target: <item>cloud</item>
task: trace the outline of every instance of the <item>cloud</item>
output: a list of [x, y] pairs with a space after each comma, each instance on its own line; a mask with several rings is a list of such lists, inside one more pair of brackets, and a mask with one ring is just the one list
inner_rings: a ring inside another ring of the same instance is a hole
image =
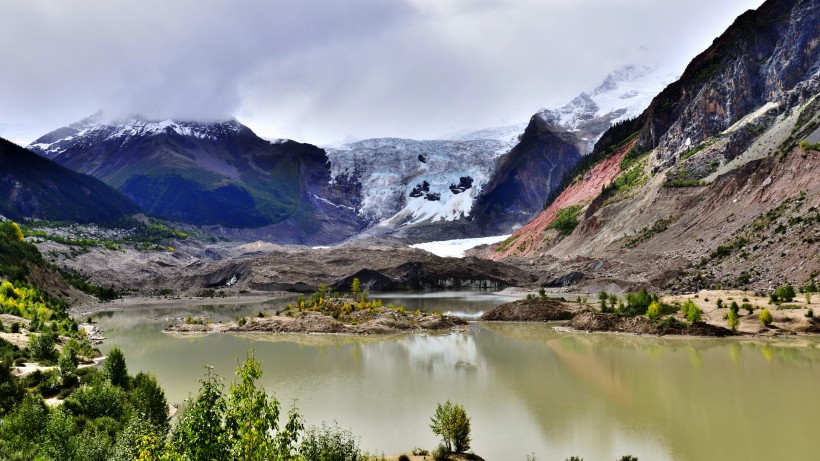
[[109, 115], [123, 116], [139, 113], [149, 117], [209, 120], [235, 116], [263, 135], [295, 138], [319, 144], [347, 137], [396, 136], [428, 138], [463, 129], [525, 122], [538, 108], [560, 105], [581, 90], [594, 86], [609, 71], [627, 63], [659, 64], [680, 68], [745, 10], [759, 6], [760, 0], [661, 2], [649, 0], [388, 0], [213, 1], [175, 0], [160, 2], [90, 0], [79, 2], [32, 0], [0, 3], [1, 61], [5, 69], [0, 75], [0, 135], [14, 135], [22, 142], [103, 108]]

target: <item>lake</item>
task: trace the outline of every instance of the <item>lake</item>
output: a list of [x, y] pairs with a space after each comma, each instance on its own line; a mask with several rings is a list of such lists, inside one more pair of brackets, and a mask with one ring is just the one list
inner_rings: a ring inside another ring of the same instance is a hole
[[[467, 332], [443, 335], [411, 334], [387, 337], [348, 337], [293, 335], [259, 336], [215, 335], [179, 338], [161, 333], [171, 316], [206, 315], [216, 322], [258, 312], [261, 306], [223, 306], [216, 305], [157, 309], [142, 309], [94, 315], [108, 339], [101, 348], [102, 352], [119, 345], [125, 353], [130, 373], [147, 370], [157, 376], [170, 402], [180, 402], [196, 390], [207, 363], [229, 383], [237, 363], [252, 348], [263, 367], [262, 384], [288, 408], [295, 402], [308, 425], [335, 420], [361, 438], [362, 448], [392, 454], [410, 450], [415, 446], [431, 449], [439, 443], [428, 426], [437, 402], [449, 400], [463, 404], [472, 422], [472, 449], [487, 460], [523, 460], [533, 452], [539, 460], [561, 460], [575, 454], [589, 461], [613, 461], [628, 453], [644, 461], [818, 459], [814, 439], [820, 423], [820, 401], [815, 397], [820, 377], [820, 340], [808, 337], [773, 341], [663, 338], [607, 334], [556, 332], [554, 324], [472, 323]], [[370, 296], [411, 309], [449, 311], [469, 317], [510, 299], [484, 292], [468, 291], [415, 294], [394, 293]], [[285, 298], [263, 306], [270, 309], [293, 301]]]

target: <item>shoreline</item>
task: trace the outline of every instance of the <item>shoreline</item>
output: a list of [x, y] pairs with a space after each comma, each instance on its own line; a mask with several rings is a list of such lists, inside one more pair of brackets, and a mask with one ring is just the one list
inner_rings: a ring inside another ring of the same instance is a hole
[[69, 315], [74, 319], [103, 312], [114, 312], [132, 309], [149, 308], [169, 308], [181, 305], [192, 306], [248, 304], [260, 304], [274, 300], [298, 295], [298, 293], [286, 292], [270, 292], [268, 293], [245, 293], [227, 297], [206, 297], [172, 298], [145, 296], [130, 296], [108, 302], [98, 302], [74, 306], [68, 309]]

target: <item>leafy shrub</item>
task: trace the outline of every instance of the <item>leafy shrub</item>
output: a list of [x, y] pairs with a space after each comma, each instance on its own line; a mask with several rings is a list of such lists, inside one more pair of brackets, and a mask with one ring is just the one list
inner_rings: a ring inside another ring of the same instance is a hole
[[702, 318], [702, 311], [693, 303], [688, 309], [686, 315], [687, 320], [693, 325], [696, 323], [701, 322]]
[[106, 381], [93, 386], [86, 384], [81, 385], [65, 402], [65, 406], [75, 415], [82, 415], [88, 418], [93, 419], [107, 416], [118, 420], [124, 413], [126, 408], [126, 394], [122, 389]]
[[578, 217], [583, 207], [582, 205], [574, 205], [558, 210], [556, 217], [548, 226], [549, 229], [555, 229], [562, 235], [567, 235], [572, 233], [579, 223], [578, 221]]
[[626, 298], [626, 305], [622, 306], [619, 302], [619, 314], [626, 316], [633, 317], [638, 315], [642, 315], [646, 313], [651, 303], [658, 300], [657, 296], [648, 292], [644, 287], [639, 292], [635, 293], [631, 292], [627, 293]]
[[661, 310], [660, 303], [656, 301], [651, 303], [648, 308], [646, 312], [646, 317], [652, 320], [656, 320], [660, 318], [661, 314]]
[[415, 456], [426, 456], [430, 454], [429, 451], [421, 448], [415, 447], [412, 451], [411, 453]]
[[402, 454], [398, 456], [398, 461], [410, 461], [410, 459], [406, 454]]
[[470, 420], [461, 404], [452, 404], [449, 400], [442, 404], [438, 404], [434, 415], [431, 419], [432, 423], [430, 427], [436, 435], [441, 436], [448, 452], [462, 453], [470, 448]]
[[[360, 458], [362, 454], [356, 439], [350, 431], [342, 429], [337, 426], [330, 427], [323, 423], [321, 427], [312, 427], [307, 429], [303, 435], [302, 442], [300, 449], [300, 454], [305, 461], [355, 461]], [[407, 455], [402, 455], [407, 459]]]
[[52, 334], [42, 333], [44, 334], [30, 335], [27, 347], [30, 358], [43, 364], [47, 364], [54, 363], [57, 359], [57, 351], [55, 345], [55, 338]]
[[775, 303], [780, 302], [791, 302], [796, 295], [794, 288], [791, 284], [787, 283], [779, 287], [772, 293], [770, 297], [771, 301]]
[[448, 459], [448, 455], [450, 451], [447, 446], [443, 444], [439, 444], [437, 448], [433, 450], [430, 454], [435, 461], [445, 461]]
[[768, 326], [773, 322], [773, 318], [771, 313], [770, 313], [768, 309], [764, 308], [759, 315], [759, 319], [762, 324]]
[[638, 458], [630, 455], [626, 455], [622, 457], [621, 457], [619, 461], [638, 461]]
[[737, 328], [739, 324], [739, 317], [737, 313], [738, 312], [730, 311], [727, 315], [727, 324], [728, 328], [732, 330], [733, 332], [737, 331]]

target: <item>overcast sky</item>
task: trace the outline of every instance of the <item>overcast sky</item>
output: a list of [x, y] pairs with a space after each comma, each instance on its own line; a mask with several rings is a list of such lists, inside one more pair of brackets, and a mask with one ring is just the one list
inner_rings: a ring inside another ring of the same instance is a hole
[[657, 65], [679, 72], [744, 10], [758, 7], [763, 0], [445, 0], [172, 0], [156, 1], [76, 0], [0, 0], [0, 135], [25, 145], [42, 134], [103, 109], [108, 115], [142, 114], [150, 118], [219, 119], [234, 116], [264, 137], [285, 137], [319, 144], [336, 142], [350, 136], [357, 138], [386, 136], [432, 138], [458, 131], [522, 123], [540, 108], [561, 106], [582, 90], [592, 88], [611, 70], [629, 63]]

